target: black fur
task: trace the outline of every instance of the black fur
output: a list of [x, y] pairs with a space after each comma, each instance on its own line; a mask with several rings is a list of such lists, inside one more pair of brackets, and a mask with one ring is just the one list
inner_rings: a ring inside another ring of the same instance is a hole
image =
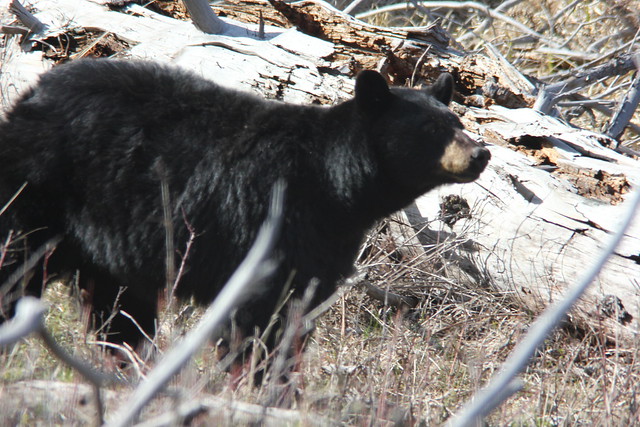
[[[376, 72], [362, 72], [356, 83], [356, 98], [330, 108], [285, 104], [226, 89], [186, 71], [150, 63], [108, 60], [83, 60], [60, 66], [42, 76], [38, 85], [24, 94], [0, 125], [0, 208], [25, 181], [27, 186], [0, 218], [0, 239], [4, 239], [11, 230], [28, 232], [28, 248], [36, 249], [55, 235], [64, 238], [46, 264], [49, 276], [79, 271], [80, 286], [92, 292], [95, 311], [110, 311], [119, 286], [128, 287], [120, 299], [120, 306], [152, 334], [158, 293], [165, 284], [165, 242], [161, 182], [168, 184], [175, 232], [174, 249], [183, 251], [189, 236], [186, 220], [197, 234], [188, 258], [186, 272], [179, 285], [179, 295], [209, 303], [248, 251], [265, 216], [273, 183], [281, 177], [288, 183], [283, 233], [276, 247], [282, 262], [274, 277], [242, 306], [236, 317], [242, 332], [252, 334], [254, 326], [264, 327], [292, 271], [298, 295], [313, 277], [320, 283], [312, 305], [332, 294], [337, 280], [349, 274], [364, 233], [377, 220], [401, 208], [435, 186], [460, 180], [440, 171], [438, 161], [463, 127], [446, 105], [451, 99], [453, 81], [450, 76], [440, 78], [434, 87], [423, 90], [390, 88]], [[115, 341], [136, 341], [139, 335], [129, 320], [117, 315], [112, 326]], [[485, 168], [489, 152], [476, 146], [470, 181]], [[43, 282], [42, 262], [29, 282], [28, 292], [37, 294]], [[14, 269], [8, 257], [0, 274], [1, 284]]]

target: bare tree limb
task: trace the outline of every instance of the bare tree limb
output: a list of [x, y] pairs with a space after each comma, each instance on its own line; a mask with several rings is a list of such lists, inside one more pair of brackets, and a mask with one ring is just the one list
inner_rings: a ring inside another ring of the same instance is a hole
[[46, 25], [39, 20], [30, 12], [17, 0], [12, 0], [9, 6], [11, 11], [31, 32], [36, 33], [40, 33], [46, 29]]
[[387, 305], [398, 308], [414, 308], [419, 304], [417, 298], [405, 296], [393, 293], [387, 290], [379, 288], [365, 279], [362, 283], [368, 296], [382, 302]]
[[[493, 21], [493, 17], [489, 16], [479, 24], [477, 28], [472, 31], [468, 32], [457, 39], [460, 42], [466, 39], [471, 37], [475, 34], [480, 33], [487, 30]], [[506, 0], [493, 10], [496, 12], [503, 12], [517, 5], [524, 0]]]
[[357, 7], [365, 1], [367, 0], [354, 0], [348, 5], [343, 10], [343, 12], [349, 14]]
[[465, 1], [461, 2], [453, 1], [423, 1], [414, 3], [396, 3], [376, 9], [361, 13], [356, 15], [356, 19], [365, 19], [379, 14], [419, 7], [430, 9], [435, 8], [458, 9], [473, 9], [482, 13], [491, 18], [503, 21], [524, 33], [552, 47], [559, 47], [559, 44], [521, 23], [498, 11], [490, 8], [483, 4], [471, 1]]
[[18, 26], [4, 25], [0, 25], [0, 33], [6, 34], [21, 35], [26, 35], [30, 32], [29, 31], [26, 27]]
[[20, 268], [17, 268], [2, 285], [0, 288], [0, 295], [4, 296], [9, 294], [15, 285], [25, 274], [27, 272], [34, 268], [41, 258], [49, 251], [55, 248], [62, 240], [62, 236], [55, 236], [49, 240], [30, 255]]
[[635, 77], [630, 89], [626, 94], [618, 110], [612, 119], [608, 128], [605, 133], [614, 139], [618, 140], [621, 136], [635, 112], [640, 101], [640, 72]]
[[114, 379], [110, 376], [99, 372], [89, 365], [75, 358], [68, 353], [56, 342], [46, 329], [44, 325], [44, 315], [47, 311], [46, 305], [38, 299], [33, 297], [24, 297], [18, 303], [16, 310], [16, 315], [8, 322], [0, 326], [0, 346], [6, 346], [14, 343], [30, 334], [35, 333], [39, 334], [42, 339], [51, 352], [57, 356], [62, 361], [76, 370], [88, 381], [98, 387], [107, 384]]
[[180, 341], [172, 348], [138, 387], [131, 398], [131, 404], [124, 408], [114, 418], [109, 426], [126, 426], [134, 423], [143, 408], [169, 381], [211, 337], [215, 331], [227, 318], [232, 309], [239, 303], [249, 287], [271, 275], [275, 268], [275, 262], [269, 258], [282, 224], [282, 214], [284, 202], [284, 183], [278, 182], [274, 187], [269, 215], [262, 227], [251, 250], [214, 301], [209, 307], [200, 322], [184, 339]]
[[556, 103], [560, 100], [573, 94], [578, 90], [596, 83], [603, 79], [616, 75], [623, 75], [635, 69], [634, 56], [630, 54], [624, 54], [619, 57], [587, 71], [580, 73], [566, 80], [548, 85], [542, 88], [539, 93], [533, 108], [543, 113], [548, 114]]
[[51, 352], [62, 361], [74, 369], [92, 385], [100, 424], [103, 422], [103, 407], [100, 395], [100, 387], [114, 381], [113, 377], [103, 374], [84, 362], [74, 357], [61, 347], [56, 342], [46, 329], [44, 322], [44, 314], [47, 310], [45, 305], [39, 299], [32, 297], [24, 297], [17, 303], [16, 314], [13, 319], [0, 327], [0, 346], [10, 345], [33, 333], [37, 333]]
[[574, 304], [582, 295], [598, 274], [608, 259], [613, 253], [625, 234], [635, 216], [636, 211], [640, 205], [640, 191], [636, 190], [628, 202], [628, 206], [618, 231], [614, 234], [599, 256], [588, 269], [583, 276], [566, 294], [563, 298], [545, 310], [531, 326], [527, 334], [517, 345], [498, 373], [490, 380], [488, 385], [474, 396], [446, 425], [450, 426], [474, 426], [518, 389], [513, 383], [517, 376], [526, 368], [536, 351], [567, 314]]
[[[557, 105], [561, 107], [582, 107], [592, 109], [597, 111], [608, 117], [614, 117], [614, 111], [606, 106], [607, 103], [613, 103], [613, 101], [602, 100], [598, 99], [590, 99], [579, 94], [575, 94], [570, 97], [568, 101], [560, 101]], [[630, 130], [640, 136], [640, 125], [633, 123], [628, 123], [627, 126]], [[615, 150], [619, 152], [620, 145]]]
[[46, 311], [45, 305], [35, 298], [29, 297], [25, 297], [17, 304], [15, 316], [9, 321], [0, 326], [0, 346], [8, 346], [33, 333], [39, 331], [42, 326], [41, 321], [43, 315]]
[[205, 412], [212, 414], [220, 412], [228, 419], [233, 419], [234, 424], [243, 425], [247, 424], [272, 425], [299, 425], [324, 426], [337, 424], [338, 420], [331, 420], [317, 414], [306, 414], [302, 411], [272, 407], [210, 396], [203, 399], [198, 399], [194, 402], [190, 402], [180, 405], [175, 411], [171, 411], [140, 423], [135, 427], [156, 427], [173, 426], [190, 419]]
[[605, 133], [606, 134], [614, 139], [618, 141], [634, 114], [640, 101], [640, 53], [634, 57], [634, 62], [638, 70], [636, 73], [630, 88], [625, 95], [616, 114], [612, 118]]
[[224, 30], [226, 24], [214, 13], [208, 1], [206, 0], [183, 0], [184, 3], [188, 11], [195, 26], [203, 32], [210, 34], [221, 34]]

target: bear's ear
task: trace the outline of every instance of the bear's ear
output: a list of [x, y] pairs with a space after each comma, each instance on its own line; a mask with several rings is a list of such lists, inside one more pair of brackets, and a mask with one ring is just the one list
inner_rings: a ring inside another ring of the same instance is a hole
[[362, 109], [371, 113], [382, 110], [386, 106], [391, 94], [388, 84], [382, 75], [375, 71], [366, 70], [359, 73], [355, 85], [355, 99], [358, 106]]
[[429, 92], [437, 99], [444, 104], [448, 106], [450, 104], [453, 94], [454, 84], [454, 80], [451, 74], [447, 73], [442, 73], [437, 79], [433, 85], [428, 88]]

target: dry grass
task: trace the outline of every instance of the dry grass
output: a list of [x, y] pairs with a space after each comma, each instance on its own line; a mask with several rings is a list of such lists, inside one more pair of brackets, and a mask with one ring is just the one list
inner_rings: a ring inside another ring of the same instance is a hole
[[[461, 286], [442, 274], [448, 262], [444, 257], [459, 246], [463, 238], [428, 246], [416, 259], [416, 246], [408, 247], [400, 245], [387, 220], [371, 234], [359, 264], [369, 272], [367, 279], [378, 286], [419, 298], [420, 304], [413, 310], [401, 311], [369, 298], [359, 286], [350, 290], [321, 317], [304, 353], [297, 356], [298, 369], [287, 386], [268, 380], [258, 387], [245, 379], [233, 386], [230, 376], [216, 367], [214, 347], [206, 348], [145, 413], [145, 418], [162, 414], [182, 403], [202, 401], [212, 398], [228, 403], [227, 408], [202, 414], [191, 421], [198, 425], [243, 425], [237, 409], [230, 415], [231, 402], [286, 408], [299, 415], [301, 424], [388, 425], [436, 425], [443, 422], [495, 372], [524, 333], [534, 317], [512, 295], [495, 293], [490, 287]], [[637, 424], [640, 415], [635, 396], [640, 390], [640, 364], [637, 347], [619, 348], [591, 332], [572, 329], [569, 325], [552, 336], [523, 376], [524, 389], [491, 415], [489, 425], [557, 425], [598, 424], [602, 425]], [[84, 394], [58, 393], [59, 405], [48, 402], [54, 397], [37, 394], [29, 384], [35, 379], [66, 383], [82, 382], [78, 375], [52, 357], [38, 340], [31, 338], [0, 355], [0, 410], [3, 425], [64, 424], [85, 424], [91, 415], [91, 405], [83, 404]], [[86, 342], [81, 312], [65, 286], [57, 284], [49, 288], [46, 297], [52, 304], [46, 323], [59, 342], [78, 355], [105, 369], [116, 369], [110, 356]], [[107, 395], [107, 417], [128, 400], [129, 388], [112, 387]], [[165, 348], [197, 318], [197, 314], [161, 332], [161, 348]], [[137, 370], [120, 371], [120, 376], [137, 382]], [[153, 367], [153, 360], [139, 369], [143, 372]]]

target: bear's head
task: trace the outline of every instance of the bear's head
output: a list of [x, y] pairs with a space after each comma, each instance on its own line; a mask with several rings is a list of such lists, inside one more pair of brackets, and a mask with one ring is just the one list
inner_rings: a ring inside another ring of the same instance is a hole
[[368, 139], [372, 143], [380, 171], [393, 186], [415, 197], [441, 184], [470, 182], [478, 178], [487, 165], [491, 156], [489, 151], [467, 135], [459, 119], [448, 107], [453, 95], [454, 82], [450, 74], [442, 74], [433, 85], [422, 89], [390, 88], [385, 80], [378, 72], [364, 71], [357, 76], [355, 102], [367, 127]]

